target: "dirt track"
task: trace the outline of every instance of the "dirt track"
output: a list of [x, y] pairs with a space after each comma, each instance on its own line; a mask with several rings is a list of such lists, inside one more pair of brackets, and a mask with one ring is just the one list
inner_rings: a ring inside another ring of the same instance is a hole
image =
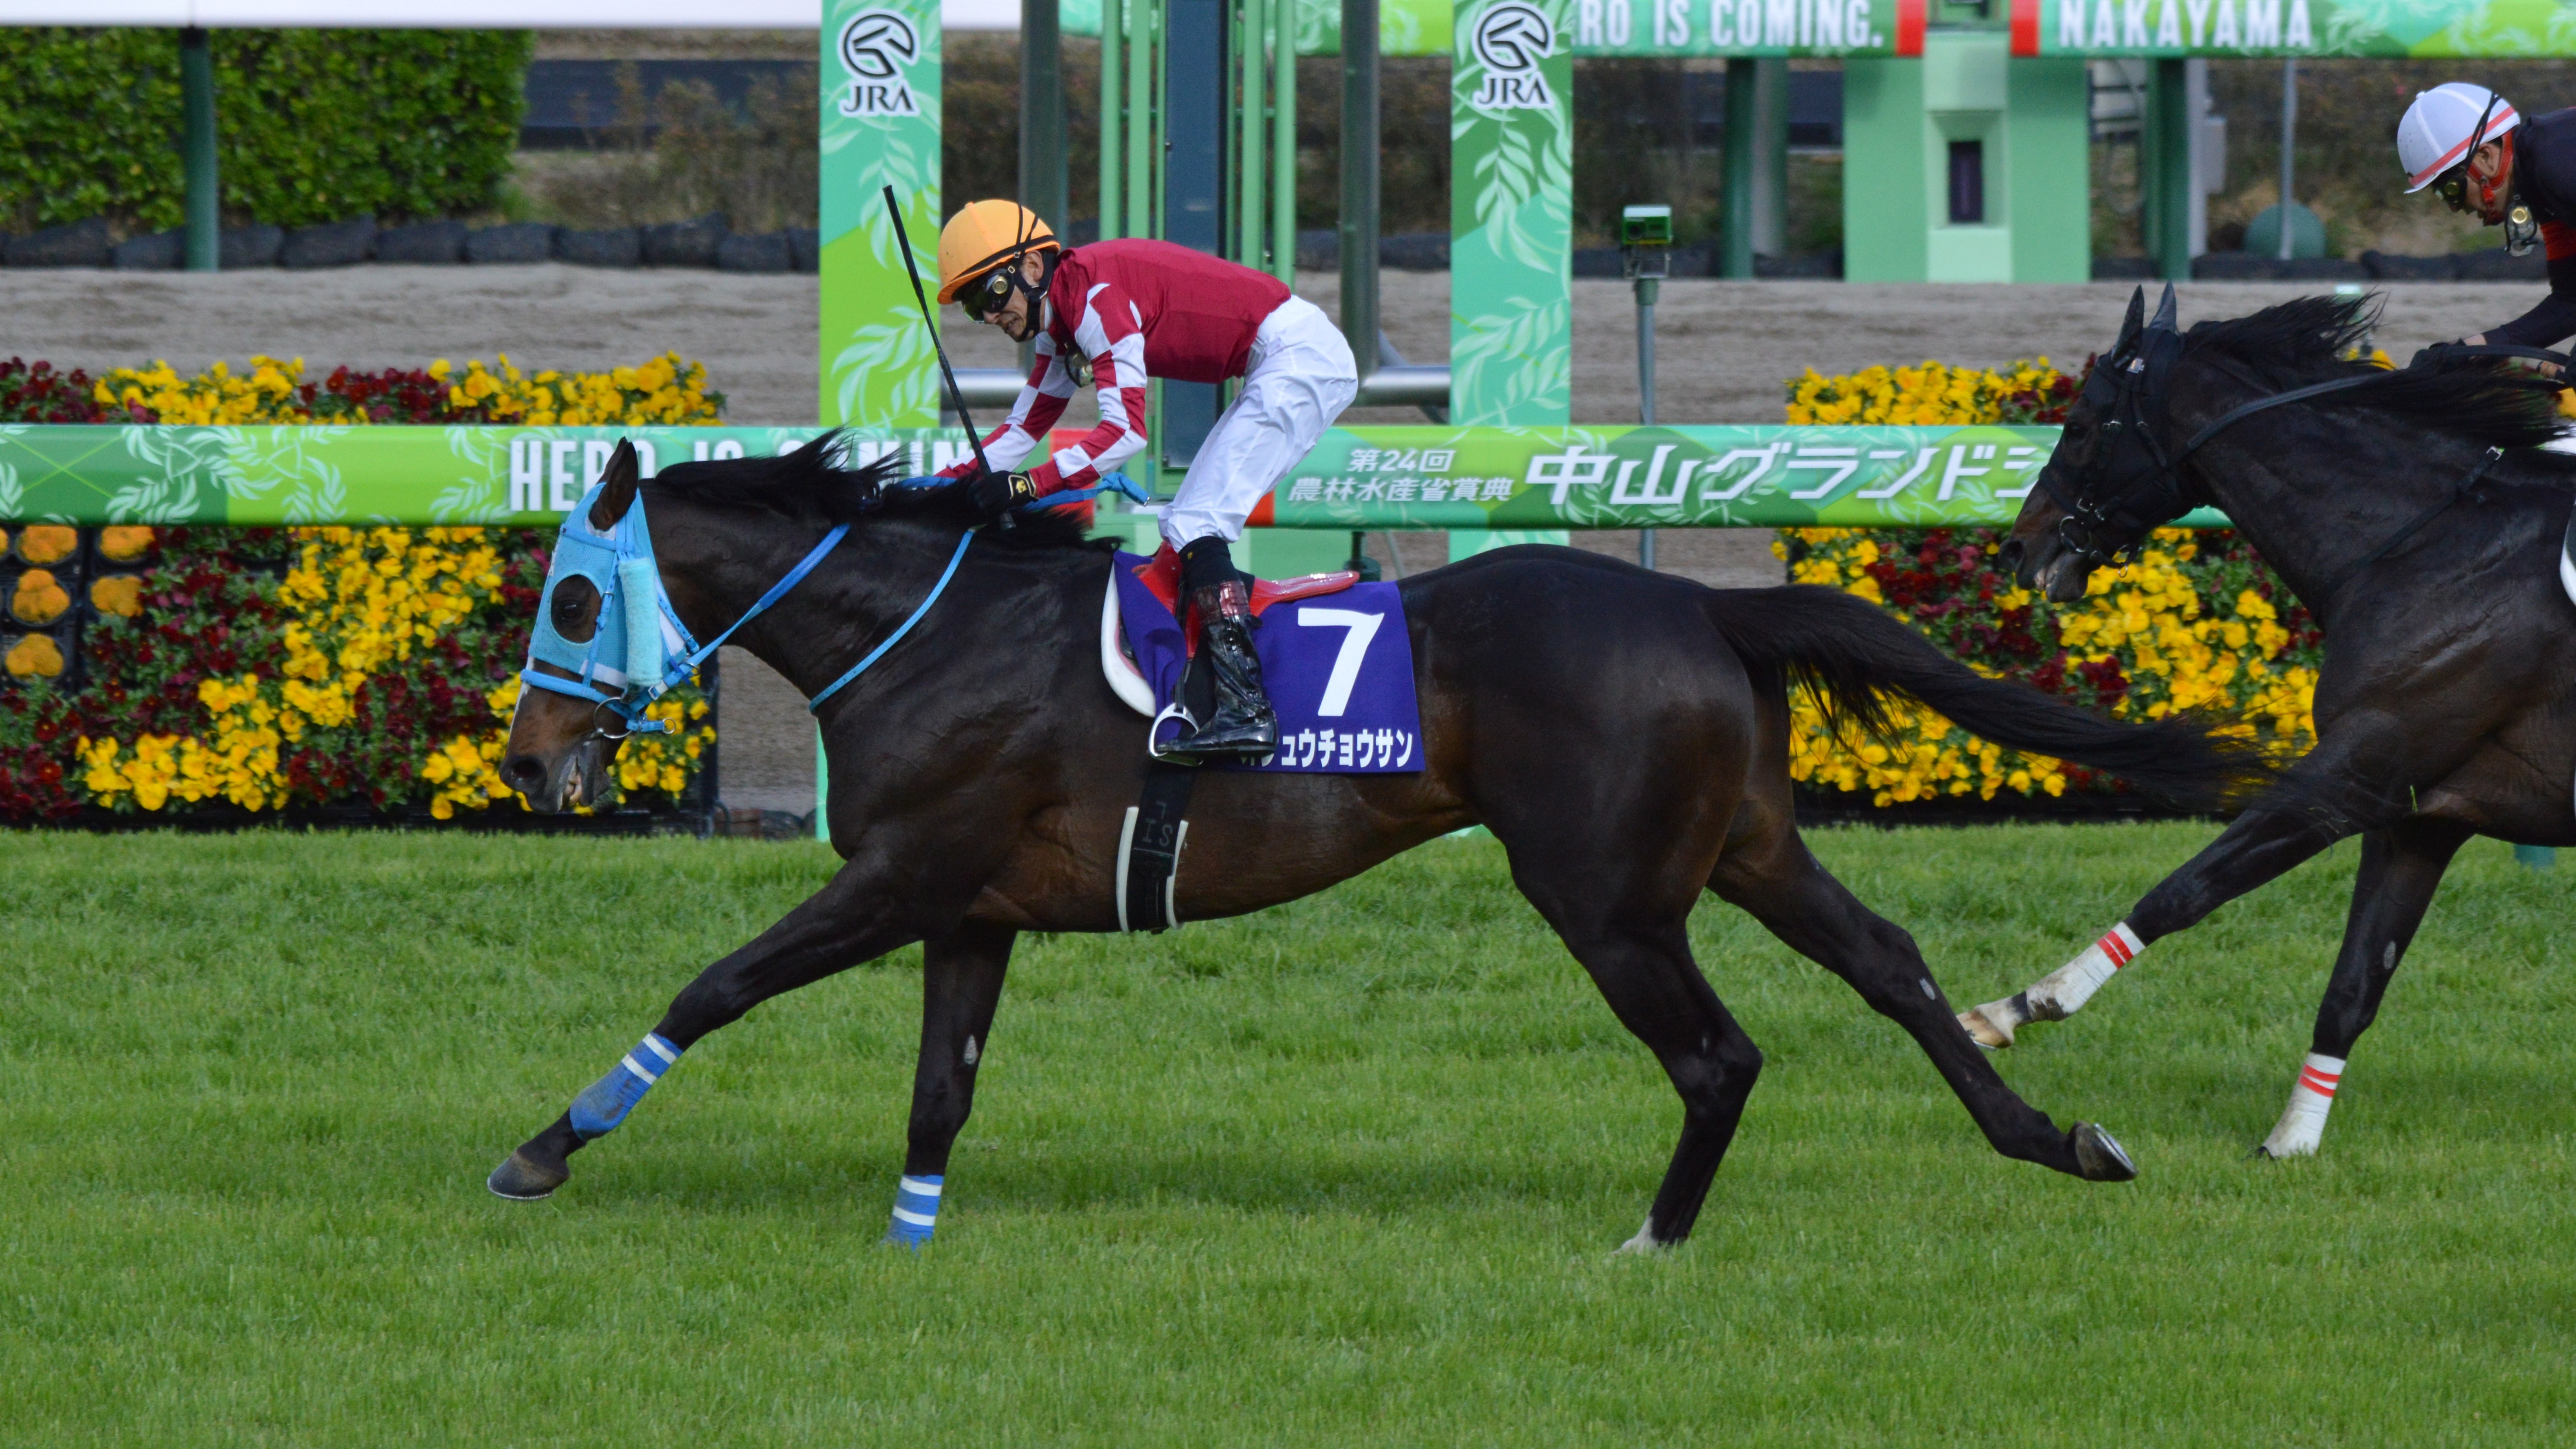
[[[594, 368], [638, 361], [670, 348], [705, 362], [734, 422], [793, 425], [816, 416], [816, 279], [687, 271], [614, 272], [550, 265], [502, 268], [369, 267], [322, 273], [125, 274], [87, 271], [0, 271], [0, 353], [95, 369], [162, 358], [187, 371], [219, 358], [240, 364], [254, 352], [304, 359], [315, 376], [341, 363], [370, 369], [507, 353], [523, 367]], [[1659, 421], [1770, 422], [1779, 420], [1783, 380], [1809, 366], [1826, 373], [1927, 359], [1989, 365], [2041, 354], [2069, 366], [2111, 341], [2129, 285], [1934, 286], [1682, 281], [1666, 283], [1658, 315]], [[802, 811], [812, 804], [812, 732], [800, 700], [762, 665], [727, 649], [723, 792], [730, 803]], [[1620, 423], [1636, 419], [1635, 314], [1625, 282], [1576, 282], [1575, 420]], [[2380, 343], [2401, 360], [2422, 344], [2480, 330], [2521, 313], [2540, 293], [2523, 284], [2391, 285]], [[1448, 341], [1448, 276], [1389, 272], [1381, 283], [1385, 331], [1411, 362], [1445, 361]], [[1658, 547], [1662, 567], [1725, 586], [1776, 581], [1764, 536], [1667, 530]], [[2181, 289], [2184, 321], [2238, 314], [2319, 289], [2295, 284], [2195, 284]], [[962, 325], [950, 330], [960, 366], [1010, 366], [1015, 352], [997, 333]], [[1370, 538], [1382, 561], [1393, 547], [1407, 572], [1446, 560], [1437, 534]], [[1330, 274], [1302, 274], [1298, 291], [1332, 310], [1339, 289]], [[1578, 545], [1634, 557], [1634, 534], [1576, 535]], [[1352, 423], [1418, 422], [1411, 410], [1358, 410]], [[1088, 421], [1086, 398], [1068, 422]]]

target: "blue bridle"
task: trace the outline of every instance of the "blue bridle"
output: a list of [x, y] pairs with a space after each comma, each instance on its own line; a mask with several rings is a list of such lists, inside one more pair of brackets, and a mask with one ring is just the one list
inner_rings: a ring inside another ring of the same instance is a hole
[[[668, 732], [668, 725], [646, 713], [659, 696], [691, 677], [699, 666], [743, 626], [769, 609], [813, 571], [850, 531], [849, 523], [836, 526], [728, 628], [701, 645], [672, 607], [653, 548], [640, 489], [622, 517], [606, 532], [591, 527], [589, 512], [605, 485], [594, 483], [565, 515], [552, 557], [521, 679], [524, 685], [582, 700], [617, 716], [626, 734]], [[808, 700], [812, 711], [871, 667], [919, 623], [952, 581], [977, 530], [963, 532], [942, 574], [912, 615], [859, 662]], [[553, 625], [553, 601], [562, 582], [575, 577], [589, 580], [602, 596], [598, 619], [588, 641], [567, 640]], [[1022, 511], [1086, 502], [1111, 491], [1143, 504], [1150, 496], [1122, 473], [1110, 473], [1095, 487], [1059, 492], [1021, 506]], [[954, 481], [937, 476], [905, 479], [895, 487], [938, 487]], [[567, 670], [571, 678], [540, 672], [539, 662]]]

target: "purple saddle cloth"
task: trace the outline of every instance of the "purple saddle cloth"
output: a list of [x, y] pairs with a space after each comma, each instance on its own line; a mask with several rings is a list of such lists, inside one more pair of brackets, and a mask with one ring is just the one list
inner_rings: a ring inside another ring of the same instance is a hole
[[[1275, 754], [1247, 769], [1326, 773], [1409, 773], [1424, 769], [1412, 658], [1398, 587], [1388, 583], [1358, 583], [1335, 593], [1267, 604], [1253, 637], [1267, 691], [1278, 717], [1282, 744]], [[1158, 710], [1171, 704], [1188, 662], [1184, 632], [1171, 607], [1139, 576], [1152, 560], [1121, 551], [1113, 569], [1125, 639], [1139, 671], [1153, 691]], [[1155, 737], [1167, 742], [1185, 730], [1176, 717], [1158, 723]]]

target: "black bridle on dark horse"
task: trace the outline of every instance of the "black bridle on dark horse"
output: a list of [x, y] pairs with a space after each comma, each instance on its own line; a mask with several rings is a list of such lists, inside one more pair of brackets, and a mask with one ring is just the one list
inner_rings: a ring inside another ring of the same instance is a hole
[[[2082, 491], [2053, 458], [2037, 482], [2065, 514], [2058, 526], [2059, 541], [2089, 568], [2135, 561], [2150, 531], [2186, 513], [2194, 501], [2180, 471], [2183, 462], [2227, 428], [2258, 412], [2383, 381], [2386, 372], [2347, 377], [2276, 393], [2240, 405], [2200, 429], [2168, 457], [2162, 440], [2169, 421], [2168, 387], [2185, 343], [2176, 323], [2176, 295], [2169, 284], [2153, 321], [2142, 327], [2144, 288], [2135, 293], [2118, 342], [2087, 382], [2083, 396], [2103, 418], [2103, 443]], [[2410, 519], [2381, 544], [2335, 577], [2320, 596], [2329, 595], [2365, 567], [2381, 559], [2468, 494], [2503, 454], [2491, 447], [2449, 493]], [[2539, 360], [2576, 373], [2576, 356], [2509, 344], [2437, 344], [2417, 352], [2409, 368], [2431, 368], [2453, 358], [2491, 357]]]

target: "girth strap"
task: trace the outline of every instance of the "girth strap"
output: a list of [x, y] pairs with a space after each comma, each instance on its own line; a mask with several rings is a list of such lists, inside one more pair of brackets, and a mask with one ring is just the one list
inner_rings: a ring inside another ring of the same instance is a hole
[[1139, 804], [1127, 810], [1118, 848], [1115, 891], [1118, 924], [1121, 932], [1148, 931], [1157, 933], [1179, 924], [1174, 902], [1177, 862], [1186, 838], [1187, 823], [1184, 817], [1198, 770], [1159, 761], [1148, 764]]

